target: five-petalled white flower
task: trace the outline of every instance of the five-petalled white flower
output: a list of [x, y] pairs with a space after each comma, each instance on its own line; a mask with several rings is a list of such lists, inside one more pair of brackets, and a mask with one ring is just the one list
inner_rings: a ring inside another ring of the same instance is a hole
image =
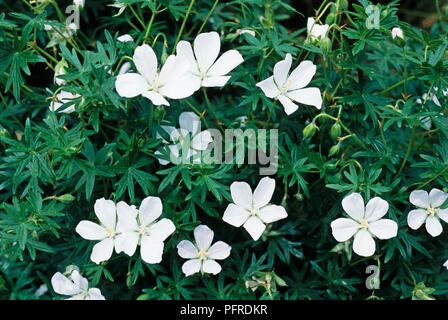
[[76, 103], [74, 100], [76, 100], [81, 97], [79, 94], [74, 94], [70, 92], [61, 90], [55, 97], [54, 97], [49, 106], [49, 109], [54, 112], [67, 113], [71, 113], [76, 111], [75, 107]]
[[288, 53], [285, 58], [285, 59], [275, 64], [272, 76], [256, 84], [260, 88], [268, 98], [274, 99], [278, 99], [283, 106], [286, 114], [290, 115], [298, 109], [298, 105], [293, 102], [294, 101], [302, 104], [314, 106], [319, 110], [322, 106], [322, 98], [320, 88], [311, 87], [305, 88], [311, 81], [316, 72], [316, 66], [310, 61], [303, 61], [288, 75], [292, 65], [292, 56]]
[[353, 193], [342, 200], [342, 206], [344, 210], [351, 218], [338, 218], [331, 223], [332, 233], [335, 239], [340, 242], [345, 242], [354, 236], [353, 247], [353, 251], [360, 256], [367, 257], [371, 256], [375, 253], [376, 247], [373, 236], [383, 240], [392, 238], [397, 236], [398, 225], [395, 221], [388, 219], [380, 219], [387, 213], [389, 206], [386, 201], [378, 197], [372, 198], [365, 207], [363, 197], [358, 193]]
[[409, 212], [407, 220], [409, 227], [415, 230], [421, 227], [425, 223], [426, 230], [431, 236], [436, 237], [442, 233], [443, 229], [439, 219], [448, 222], [448, 209], [442, 209], [440, 208], [447, 199], [448, 198], [448, 194], [438, 189], [433, 188], [429, 193], [423, 190], [417, 190], [410, 193], [409, 201], [420, 209], [415, 209]]
[[186, 41], [180, 41], [177, 45], [176, 49], [177, 55], [185, 58], [189, 61], [190, 67], [191, 80], [196, 90], [202, 87], [221, 87], [225, 85], [231, 77], [227, 74], [244, 61], [240, 53], [236, 50], [229, 50], [224, 53], [218, 58], [221, 47], [220, 35], [216, 32], [200, 33], [195, 39], [192, 47], [190, 43]]
[[164, 98], [177, 99], [182, 99], [191, 96], [196, 90], [189, 71], [189, 63], [185, 58], [172, 55], [169, 56], [160, 71], [157, 70], [158, 66], [157, 58], [152, 48], [145, 44], [136, 48], [134, 52], [133, 61], [138, 73], [127, 73], [118, 75], [115, 84], [116, 90], [121, 97], [132, 98], [141, 95], [149, 99], [155, 105], [169, 105], [169, 102]]
[[223, 241], [219, 241], [211, 245], [214, 237], [214, 233], [208, 226], [200, 225], [194, 229], [195, 244], [187, 240], [183, 240], [177, 245], [178, 253], [182, 258], [189, 259], [182, 266], [182, 270], [187, 277], [198, 272], [205, 273], [218, 274], [222, 269], [220, 265], [214, 260], [221, 260], [225, 259], [230, 255], [231, 247]]
[[264, 177], [260, 181], [253, 193], [248, 183], [244, 182], [233, 182], [230, 187], [232, 199], [234, 203], [228, 205], [223, 216], [224, 221], [236, 227], [243, 226], [254, 240], [258, 240], [261, 236], [266, 228], [266, 224], [271, 223], [286, 218], [288, 215], [286, 211], [282, 206], [269, 204], [275, 189], [275, 180], [268, 177]]
[[310, 17], [309, 17], [307, 21], [307, 29], [308, 35], [311, 40], [321, 40], [325, 38], [329, 29], [329, 25], [326, 24], [322, 25], [316, 22], [314, 18]]
[[[166, 165], [171, 162], [176, 163], [184, 161], [188, 163], [194, 162], [195, 163], [200, 162], [201, 151], [206, 150], [210, 142], [212, 142], [212, 138], [211, 133], [207, 130], [201, 131], [201, 124], [200, 117], [192, 112], [183, 112], [179, 117], [179, 122], [180, 128], [178, 129], [171, 126], [162, 126], [162, 128], [169, 136], [171, 144], [164, 148], [168, 151], [170, 157], [170, 161], [158, 157], [159, 164]], [[166, 143], [170, 143], [160, 135], [157, 135]], [[159, 156], [163, 153], [156, 151], [155, 155]]]
[[68, 268], [65, 274], [58, 272], [51, 277], [51, 283], [54, 291], [59, 294], [72, 297], [65, 299], [68, 300], [106, 300], [98, 288], [89, 288], [88, 280], [86, 278], [82, 277], [77, 268]]
[[79, 222], [76, 228], [76, 232], [82, 237], [87, 240], [101, 241], [94, 245], [90, 259], [97, 264], [101, 262], [106, 261], [112, 256], [116, 234], [116, 204], [111, 200], [107, 200], [102, 198], [97, 200], [94, 205], [94, 211], [99, 220], [100, 224], [95, 223], [87, 220], [83, 220]]
[[118, 253], [123, 252], [130, 256], [134, 254], [138, 245], [140, 245], [140, 251], [142, 259], [147, 263], [154, 264], [161, 262], [164, 248], [164, 242], [175, 230], [175, 224], [169, 219], [165, 218], [157, 220], [162, 215], [163, 207], [160, 198], [150, 196], [143, 199], [138, 211], [135, 206], [130, 206], [122, 201], [117, 204], [117, 213], [118, 217], [117, 230], [118, 234], [115, 241], [115, 248]]
[[400, 38], [400, 39], [404, 39], [404, 34], [402, 29], [398, 27], [394, 27], [391, 31], [391, 35], [393, 39]]

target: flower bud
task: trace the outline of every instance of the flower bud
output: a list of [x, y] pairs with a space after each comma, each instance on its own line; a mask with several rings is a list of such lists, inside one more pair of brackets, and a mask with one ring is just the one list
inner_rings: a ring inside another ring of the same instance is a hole
[[314, 122], [312, 122], [306, 126], [303, 130], [303, 134], [304, 138], [310, 138], [315, 134], [318, 129], [318, 128]]
[[326, 24], [330, 25], [333, 24], [336, 20], [336, 14], [334, 13], [330, 13], [326, 16], [325, 23]]
[[158, 106], [154, 108], [153, 119], [157, 121], [160, 121], [164, 119], [166, 114], [166, 109], [162, 106]]
[[338, 154], [340, 150], [340, 145], [339, 143], [335, 145], [334, 145], [330, 148], [329, 153], [328, 155], [331, 156]]
[[338, 0], [339, 8], [339, 10], [343, 11], [348, 9], [349, 5], [348, 0]]
[[331, 40], [327, 37], [326, 37], [322, 39], [320, 43], [320, 47], [322, 50], [324, 54], [326, 54], [330, 53], [332, 48], [332, 44]]
[[338, 121], [331, 127], [330, 131], [330, 135], [333, 140], [335, 140], [340, 137], [341, 133], [341, 126]]
[[73, 195], [69, 194], [66, 194], [59, 196], [55, 198], [56, 200], [61, 202], [63, 203], [67, 203], [71, 202], [76, 199], [75, 198]]
[[56, 85], [61, 86], [59, 85], [64, 85], [66, 81], [58, 77], [58, 76], [67, 74], [66, 73], [66, 69], [68, 66], [67, 61], [66, 63], [65, 59], [63, 59], [57, 63], [55, 67], [54, 82]]

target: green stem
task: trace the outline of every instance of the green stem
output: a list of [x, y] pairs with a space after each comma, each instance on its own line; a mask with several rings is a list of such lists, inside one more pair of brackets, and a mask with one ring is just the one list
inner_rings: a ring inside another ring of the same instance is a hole
[[145, 24], [139, 15], [132, 6], [133, 5], [129, 5], [129, 7], [131, 11], [136, 18], [139, 22], [143, 28], [144, 30], [146, 27], [146, 25]]
[[405, 83], [407, 83], [407, 81], [415, 79], [415, 76], [411, 76], [404, 79], [387, 88], [379, 93], [381, 95], [383, 95], [388, 92], [404, 84]]
[[150, 31], [152, 27], [153, 22], [157, 12], [157, 10], [154, 10], [153, 12], [152, 10], [152, 14], [150, 20], [146, 29], [145, 35], [144, 36], [144, 41], [142, 42], [146, 42], [146, 41], [150, 33]]
[[199, 29], [198, 33], [199, 35], [205, 26], [208, 20], [215, 9], [219, 2], [219, 0], [216, 0], [213, 5], [211, 9], [207, 15], [200, 28]]
[[191, 0], [190, 4], [188, 8], [185, 16], [180, 29], [174, 45], [172, 53], [174, 54], [174, 52], [176, 48], [176, 46], [180, 39], [183, 33], [188, 17], [189, 16], [193, 6], [195, 2], [195, 0]]
[[395, 176], [395, 178], [399, 176], [402, 172], [407, 162], [412, 150], [413, 145], [415, 141], [417, 129], [417, 127], [415, 124], [412, 129], [412, 131], [410, 139], [406, 153], [399, 170]]

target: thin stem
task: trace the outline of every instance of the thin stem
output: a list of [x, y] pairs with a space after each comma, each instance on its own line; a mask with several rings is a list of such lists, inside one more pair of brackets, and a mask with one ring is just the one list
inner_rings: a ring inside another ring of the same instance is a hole
[[413, 74], [413, 76], [407, 77], [407, 78], [402, 80], [387, 88], [379, 93], [381, 95], [383, 95], [388, 92], [400, 86], [408, 81], [415, 79], [416, 78]]
[[412, 129], [412, 131], [410, 139], [406, 153], [399, 170], [395, 176], [396, 177], [398, 177], [402, 172], [407, 162], [411, 152], [412, 152], [412, 148], [415, 141], [417, 129], [417, 127], [415, 124]]
[[190, 4], [188, 8], [185, 16], [180, 29], [174, 45], [172, 53], [174, 53], [176, 46], [180, 39], [184, 30], [188, 17], [189, 16], [193, 6], [195, 2], [195, 0], [191, 0]]
[[207, 15], [200, 28], [199, 29], [198, 33], [199, 35], [205, 26], [208, 20], [215, 9], [219, 2], [219, 0], [216, 0], [213, 5], [211, 9]]
[[144, 40], [143, 42], [147, 42], [146, 41], [150, 33], [150, 31], [152, 27], [153, 22], [157, 12], [157, 10], [153, 10], [155, 11], [152, 11], [152, 14], [145, 33]]

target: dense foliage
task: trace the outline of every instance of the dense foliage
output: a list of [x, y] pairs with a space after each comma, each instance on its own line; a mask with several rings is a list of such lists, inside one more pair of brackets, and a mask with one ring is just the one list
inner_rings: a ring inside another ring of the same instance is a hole
[[[147, 0], [86, 1], [81, 9], [80, 30], [67, 30], [65, 9], [69, 1], [44, 0], [0, 1], [0, 249], [0, 299], [60, 299], [51, 286], [50, 278], [70, 265], [77, 265], [81, 273], [108, 299], [410, 299], [448, 298], [448, 271], [442, 265], [448, 258], [447, 231], [434, 238], [423, 229], [411, 230], [407, 221], [409, 211], [416, 208], [408, 201], [412, 191], [438, 189], [448, 191], [448, 97], [443, 94], [448, 86], [448, 8], [435, 0], [423, 28], [399, 19], [404, 2], [394, 1], [379, 5], [379, 28], [368, 26], [370, 1], [364, 0], [354, 3], [341, 0], [317, 2], [313, 7], [295, 6], [287, 0], [235, 0], [231, 1]], [[285, 207], [289, 217], [269, 225], [260, 239], [255, 241], [241, 228], [235, 228], [221, 219], [231, 199], [230, 186], [234, 181], [247, 181], [253, 189], [260, 182], [259, 164], [160, 164], [155, 154], [163, 143], [158, 134], [163, 123], [177, 127], [179, 115], [187, 110], [200, 116], [204, 128], [250, 128], [279, 130], [279, 169], [273, 176], [277, 185], [271, 202]], [[231, 80], [223, 88], [203, 88], [186, 99], [170, 100], [170, 106], [156, 106], [143, 96], [125, 99], [116, 92], [115, 81], [124, 62], [131, 62], [136, 47], [145, 43], [152, 47], [162, 65], [180, 40], [193, 41], [199, 33], [218, 31], [223, 51], [235, 48], [245, 60], [231, 72]], [[177, 230], [166, 240], [161, 264], [146, 264], [139, 255], [114, 254], [110, 260], [96, 264], [89, 259], [94, 242], [83, 239], [74, 229], [81, 220], [96, 221], [94, 201], [103, 198], [138, 206], [149, 195], [159, 197], [163, 204], [163, 216], [172, 220]], [[377, 196], [389, 202], [388, 218], [398, 222], [398, 235], [388, 240], [376, 240], [377, 250], [372, 257], [362, 257], [352, 251], [352, 240], [338, 243], [332, 235], [331, 221], [344, 216], [341, 200], [353, 191], [361, 194], [366, 202]], [[287, 115], [278, 100], [268, 98], [256, 84], [272, 75], [274, 65], [291, 53], [294, 67], [302, 60], [310, 60], [318, 67], [311, 86], [321, 89], [323, 101], [322, 110], [301, 104], [297, 112]], [[193, 240], [193, 229], [203, 223], [215, 231], [215, 241], [221, 240], [233, 247], [229, 257], [221, 261], [222, 271], [218, 274], [184, 276], [181, 267], [185, 260], [178, 256], [176, 246], [183, 239]], [[61, 90], [73, 93], [76, 112], [51, 112], [49, 104]], [[325, 38], [311, 40], [306, 27], [308, 15], [330, 26]], [[368, 290], [365, 284], [368, 265], [379, 266], [380, 290]], [[405, 36], [392, 38], [391, 30], [398, 26]], [[62, 68], [61, 82], [54, 83], [54, 72]], [[127, 33], [135, 40], [123, 42], [116, 38]]]

